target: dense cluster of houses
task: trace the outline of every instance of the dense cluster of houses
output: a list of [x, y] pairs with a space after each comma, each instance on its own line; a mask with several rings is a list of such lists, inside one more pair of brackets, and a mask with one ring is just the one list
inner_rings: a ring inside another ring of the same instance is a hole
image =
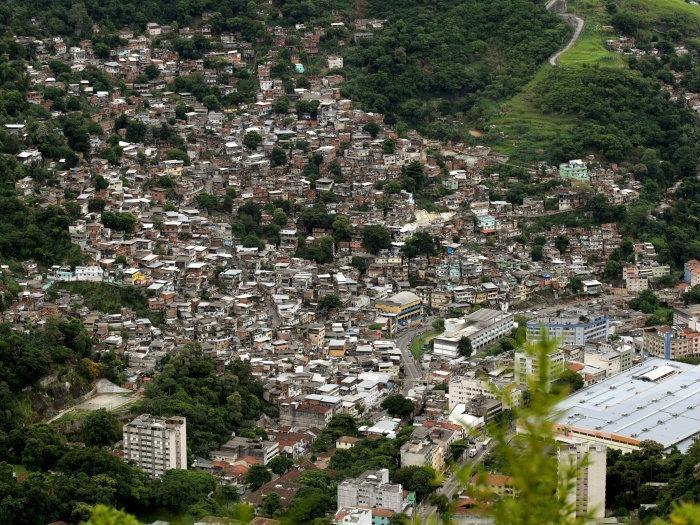
[[[266, 464], [280, 453], [301, 459], [333, 415], [344, 413], [374, 422], [361, 428], [361, 434], [394, 437], [401, 421], [387, 415], [380, 404], [388, 394], [403, 393], [422, 411], [410, 440], [401, 449], [401, 464], [445, 468], [453, 441], [465, 438], [464, 424], [483, 425], [503, 409], [487, 388], [487, 380], [504, 385], [517, 384], [512, 352], [494, 351], [523, 322], [513, 312], [544, 320], [563, 315], [541, 310], [558, 302], [589, 310], [580, 318], [606, 316], [605, 332], [571, 345], [562, 359], [590, 385], [629, 367], [641, 348], [645, 315], [627, 308], [627, 301], [669, 273], [669, 267], [657, 263], [653, 245], [639, 242], [623, 271], [623, 287], [604, 286], [600, 280], [609, 255], [620, 248], [622, 238], [615, 223], [593, 228], [554, 226], [545, 231], [541, 257], [533, 257], [529, 244], [522, 241], [522, 225], [560, 212], [581, 209], [592, 193], [604, 193], [613, 203], [624, 204], [639, 196], [640, 184], [616, 168], [601, 167], [592, 157], [557, 167], [539, 166], [529, 172], [532, 183], [550, 183], [546, 194], [507, 200], [510, 181], [498, 174], [509, 160], [486, 147], [441, 143], [411, 131], [401, 136], [383, 123], [383, 116], [362, 111], [340, 93], [342, 57], [329, 54], [318, 74], [308, 75], [309, 87], [289, 90], [273, 75], [276, 52], [257, 57], [253, 45], [232, 34], [212, 35], [209, 27], [177, 29], [184, 39], [200, 34], [218, 44], [200, 60], [182, 60], [169, 46], [153, 44], [175, 29], [150, 23], [145, 34], [120, 31], [124, 44], [106, 59], [97, 58], [89, 40], [71, 47], [59, 37], [37, 42], [38, 64], [29, 73], [35, 89], [29, 101], [51, 109], [51, 101], [42, 95], [49, 86], [88, 98], [104, 136], [90, 136], [91, 157], [71, 169], [52, 163], [59, 187], [39, 187], [31, 177], [17, 181], [16, 190], [45, 204], [64, 204], [68, 195], [75, 195], [81, 215], [70, 227], [70, 237], [85, 253], [85, 265], [57, 266], [43, 270], [27, 261], [19, 299], [2, 313], [3, 320], [23, 328], [52, 316], [78, 315], [102, 346], [126, 360], [129, 388], [138, 389], [164, 356], [193, 341], [222, 362], [246, 359], [264, 386], [265, 399], [280, 406], [280, 420], [260, 421], [269, 438], [260, 441], [234, 437], [208, 458], [198, 458], [193, 467], [217, 473], [226, 482], [241, 482], [251, 464]], [[246, 68], [256, 73], [255, 101], [221, 109], [209, 108], [192, 93], [172, 91], [173, 79], [197, 73], [224, 96], [237, 92], [236, 76], [219, 85], [220, 75]], [[168, 159], [169, 143], [128, 142], [125, 129], [118, 130], [121, 155], [119, 166], [100, 156], [120, 115], [152, 127], [170, 126], [183, 140], [186, 159]], [[322, 199], [328, 214], [346, 216], [352, 229], [349, 239], [334, 242], [331, 261], [322, 264], [299, 256], [298, 248], [334, 234], [327, 226], [304, 227], [296, 218]], [[433, 316], [457, 318], [435, 342], [437, 350], [418, 358], [418, 377], [406, 386], [406, 331], [428, 325]], [[145, 298], [142, 312], [128, 307], [112, 313], [95, 310], [71, 283], [88, 283], [108, 287], [135, 287]], [[401, 181], [405, 166], [419, 162], [430, 184], [445, 188], [432, 213], [418, 207], [415, 196], [404, 189], [388, 192], [387, 183]], [[248, 246], [231, 224], [239, 208], [252, 205], [261, 211], [257, 227], [278, 225], [278, 242], [263, 238], [262, 246]], [[53, 77], [48, 61], [63, 59], [74, 74], [94, 65], [121, 86], [98, 91], [88, 80], [67, 84]], [[302, 36], [290, 55], [298, 73], [304, 71], [302, 53], [317, 55], [323, 29], [270, 29], [283, 47], [291, 30]], [[381, 224], [390, 232], [391, 246], [372, 254], [363, 246], [362, 229]], [[436, 253], [408, 258], [402, 249], [417, 231], [438, 238]], [[103, 213], [131, 214], [134, 227], [127, 231], [104, 225]], [[355, 29], [354, 37], [368, 37], [382, 22], [364, 20]], [[230, 209], [202, 207], [201, 195], [230, 200]], [[41, 162], [41, 152], [26, 149], [17, 156], [22, 163]], [[304, 101], [320, 101], [316, 113], [292, 112]], [[280, 224], [274, 211], [279, 202], [289, 202], [291, 211]], [[7, 124], [7, 131], [22, 138], [27, 132], [23, 123]], [[331, 313], [320, 306], [329, 294], [340, 300]], [[253, 131], [262, 138], [257, 147], [246, 146], [245, 137]], [[406, 508], [408, 495], [396, 493], [396, 512]], [[464, 355], [458, 349], [463, 336], [476, 354]], [[697, 281], [700, 263], [688, 266], [688, 278]], [[276, 112], [275, 100], [288, 100], [290, 111]], [[583, 283], [578, 296], [567, 290], [576, 278]], [[340, 438], [337, 448], [352, 448], [355, 438]], [[157, 67], [157, 78], [142, 78], [147, 66]], [[286, 162], [272, 162], [275, 149], [284, 150]], [[304, 169], [320, 158], [317, 177]], [[673, 302], [683, 287], [664, 291]], [[250, 497], [259, 501], [273, 485]], [[285, 477], [285, 491], [299, 486]], [[184, 115], [175, 114], [177, 105], [187, 106]], [[341, 512], [340, 523], [355, 511]], [[563, 250], [557, 238], [569, 240]]]

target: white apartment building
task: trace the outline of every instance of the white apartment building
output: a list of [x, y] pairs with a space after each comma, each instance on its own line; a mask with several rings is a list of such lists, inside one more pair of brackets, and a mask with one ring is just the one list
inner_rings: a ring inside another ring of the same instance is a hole
[[332, 55], [328, 57], [327, 61], [328, 65], [328, 69], [342, 69], [343, 67], [343, 57], [339, 55]]
[[[528, 378], [539, 374], [539, 365], [537, 356], [531, 355], [524, 351], [516, 351], [514, 357], [514, 366], [515, 380], [518, 385], [526, 386]], [[558, 349], [549, 354], [550, 367], [549, 376], [550, 383], [558, 379], [565, 369], [565, 356], [562, 350]]]
[[541, 317], [528, 321], [526, 327], [528, 340], [539, 340], [542, 328], [546, 329], [549, 337], [561, 340], [561, 344], [568, 345], [583, 345], [591, 341], [607, 340], [610, 333], [609, 318], [603, 315], [591, 317], [585, 309], [555, 310], [554, 315]]
[[575, 505], [575, 516], [580, 517], [599, 519], [605, 517], [606, 471], [606, 445], [572, 441], [559, 444], [559, 462], [560, 472], [576, 464], [575, 489], [568, 494], [568, 500], [570, 504]]
[[[468, 375], [452, 376], [449, 382], [448, 395], [449, 411], [452, 412], [458, 404], [467, 405], [479, 397], [484, 397], [490, 399], [496, 399], [499, 397], [494, 393], [494, 389], [508, 388], [510, 386], [504, 382], [496, 383], [489, 379], [475, 377], [473, 373]], [[521, 397], [521, 389], [513, 388], [510, 393], [514, 404], [519, 404]]]
[[93, 281], [98, 282], [103, 280], [104, 276], [104, 270], [99, 266], [76, 266], [74, 275], [76, 281]]
[[606, 343], [601, 343], [594, 349], [584, 348], [584, 364], [605, 370], [606, 377], [610, 377], [631, 368], [633, 364], [634, 348], [630, 345], [621, 345], [615, 348]]
[[462, 338], [466, 338], [470, 341], [473, 352], [479, 350], [492, 344], [502, 337], [508, 335], [514, 327], [513, 314], [503, 312], [498, 310], [482, 308], [460, 319], [445, 319], [445, 332], [433, 339], [433, 351], [434, 355], [450, 358], [457, 358], [459, 342]]
[[187, 469], [186, 421], [184, 417], [175, 416], [166, 418], [161, 418], [146, 414], [142, 414], [123, 426], [123, 446], [125, 459], [130, 460], [147, 473], [153, 477], [160, 477], [166, 470], [177, 469]]
[[388, 509], [398, 513], [404, 510], [405, 504], [402, 485], [389, 483], [389, 469], [381, 469], [376, 471], [366, 471], [360, 477], [345, 480], [337, 486], [338, 508], [347, 507], [376, 508]]
[[448, 390], [449, 407], [450, 413], [458, 404], [468, 404], [474, 399], [481, 396], [492, 398], [494, 397], [493, 393], [488, 381], [474, 377], [463, 376], [459, 377], [451, 377]]
[[445, 449], [436, 443], [433, 443], [429, 437], [413, 438], [400, 447], [400, 461], [401, 467], [416, 466], [429, 466], [439, 472], [443, 470], [444, 465]]

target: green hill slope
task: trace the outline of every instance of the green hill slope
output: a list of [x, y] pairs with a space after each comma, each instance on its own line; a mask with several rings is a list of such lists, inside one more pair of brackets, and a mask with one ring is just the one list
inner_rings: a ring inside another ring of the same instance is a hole
[[[698, 135], [698, 122], [690, 110], [676, 105], [656, 80], [674, 81], [672, 72], [693, 67], [697, 60], [697, 52], [691, 46], [700, 33], [700, 8], [678, 0], [625, 0], [615, 3], [598, 0], [577, 0], [569, 5], [569, 10], [586, 19], [584, 32], [574, 46], [562, 55], [559, 66], [544, 65], [522, 91], [501, 106], [498, 113], [491, 121], [489, 137], [496, 148], [523, 161], [542, 159], [557, 161], [591, 152], [601, 153], [610, 161], [641, 162], [646, 150], [653, 150], [655, 159], [673, 162], [676, 167], [668, 166], [666, 178], [669, 182], [690, 172], [686, 165], [699, 152], [692, 143]], [[634, 37], [639, 47], [659, 53], [659, 60], [650, 57], [630, 60], [606, 48], [605, 42], [622, 34]], [[686, 63], [681, 64], [672, 47], [682, 43], [691, 48]], [[587, 108], [576, 103], [573, 95], [580, 96], [592, 104]], [[605, 111], [594, 102], [599, 102], [606, 106]], [[594, 97], [603, 95], [607, 98], [599, 101]], [[686, 141], [677, 137], [693, 137]]]

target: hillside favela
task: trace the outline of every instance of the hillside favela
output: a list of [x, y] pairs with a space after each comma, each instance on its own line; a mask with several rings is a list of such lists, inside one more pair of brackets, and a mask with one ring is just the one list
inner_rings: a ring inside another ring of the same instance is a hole
[[0, 3], [0, 525], [700, 525], [700, 4], [693, 0], [5, 0]]

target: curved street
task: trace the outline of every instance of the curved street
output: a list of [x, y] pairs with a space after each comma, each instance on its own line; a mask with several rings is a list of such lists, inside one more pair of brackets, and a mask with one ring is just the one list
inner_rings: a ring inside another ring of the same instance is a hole
[[553, 54], [548, 60], [552, 66], [557, 66], [559, 59], [563, 53], [571, 49], [580, 37], [585, 26], [585, 20], [577, 15], [570, 13], [556, 11], [556, 6], [563, 4], [563, 11], [566, 11], [567, 7], [566, 0], [549, 0], [546, 5], [546, 9], [551, 12], [556, 14], [572, 27], [574, 31], [569, 41], [564, 47]]

